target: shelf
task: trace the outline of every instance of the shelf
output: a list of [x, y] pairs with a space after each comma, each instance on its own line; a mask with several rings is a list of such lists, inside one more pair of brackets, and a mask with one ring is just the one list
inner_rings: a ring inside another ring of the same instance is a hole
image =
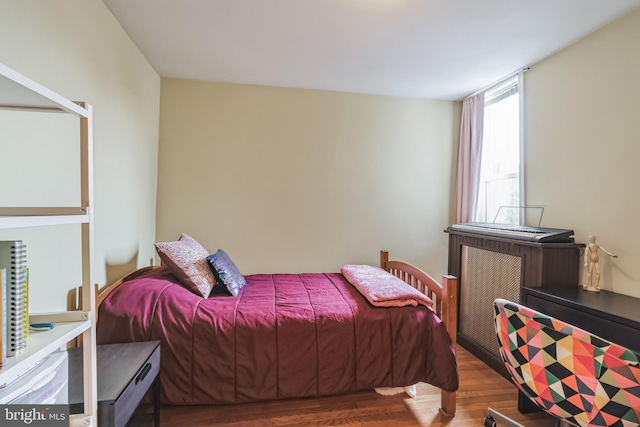
[[17, 228], [24, 227], [57, 225], [74, 224], [89, 223], [89, 217], [87, 213], [88, 209], [80, 207], [0, 207], [0, 229]]
[[95, 344], [95, 325], [94, 315], [95, 305], [95, 291], [93, 285], [93, 220], [92, 215], [93, 187], [93, 122], [91, 105], [83, 102], [73, 102], [63, 97], [8, 67], [0, 63], [0, 110], [71, 113], [79, 118], [80, 132], [80, 195], [81, 207], [0, 207], [0, 229], [12, 229], [25, 227], [81, 224], [83, 292], [82, 304], [86, 307], [92, 307], [87, 312], [73, 311], [45, 314], [29, 314], [29, 322], [54, 322], [57, 327], [48, 331], [30, 331], [25, 347], [18, 355], [6, 358], [0, 371], [0, 387], [12, 382], [39, 364], [47, 355], [66, 346], [68, 342], [82, 335], [85, 353], [84, 366], [84, 387], [85, 413], [72, 416], [69, 420], [70, 427], [89, 427], [95, 424], [97, 412], [97, 398]]
[[[56, 323], [56, 327], [48, 331], [30, 331], [26, 347], [18, 355], [6, 358], [0, 371], [0, 388], [17, 379], [36, 365], [47, 355], [65, 345], [71, 340], [91, 328], [90, 313], [84, 312], [63, 312], [58, 313], [35, 315], [30, 315], [30, 322], [39, 322], [52, 321]], [[67, 321], [70, 319], [77, 319], [77, 321]], [[82, 319], [83, 315], [86, 319]]]
[[5, 229], [26, 227], [39, 226], [61, 225], [70, 224], [76, 224], [89, 223], [89, 215], [56, 215], [54, 216], [0, 216], [0, 229]]
[[0, 108], [16, 110], [31, 110], [42, 111], [65, 112], [71, 113], [81, 117], [89, 117], [88, 110], [74, 103], [6, 66], [0, 63]]

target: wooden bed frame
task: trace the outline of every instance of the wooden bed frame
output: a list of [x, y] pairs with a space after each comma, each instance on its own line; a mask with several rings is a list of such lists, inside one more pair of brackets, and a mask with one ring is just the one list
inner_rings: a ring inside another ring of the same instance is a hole
[[[418, 268], [406, 263], [398, 261], [389, 261], [388, 251], [380, 251], [380, 267], [388, 271], [408, 284], [426, 295], [434, 301], [434, 309], [437, 315], [439, 316], [446, 328], [454, 347], [456, 346], [457, 326], [457, 304], [458, 299], [457, 290], [457, 279], [453, 276], [447, 275], [443, 275], [441, 284], [426, 273]], [[447, 416], [454, 416], [456, 408], [456, 392], [441, 391], [441, 404], [440, 411]]]
[[[380, 251], [380, 267], [397, 277], [426, 295], [434, 301], [434, 311], [439, 316], [446, 328], [454, 347], [456, 346], [457, 324], [457, 281], [454, 276], [446, 275], [442, 276], [442, 284], [439, 283], [425, 272], [414, 266], [400, 261], [389, 261], [388, 251]], [[107, 296], [133, 275], [156, 268], [161, 266], [147, 266], [127, 275], [99, 291], [96, 285], [96, 323], [98, 319], [98, 309]], [[454, 416], [456, 408], [456, 392], [441, 391], [441, 412], [447, 416]], [[69, 291], [68, 304], [70, 310], [82, 310], [81, 304], [82, 298], [81, 293], [82, 288]]]

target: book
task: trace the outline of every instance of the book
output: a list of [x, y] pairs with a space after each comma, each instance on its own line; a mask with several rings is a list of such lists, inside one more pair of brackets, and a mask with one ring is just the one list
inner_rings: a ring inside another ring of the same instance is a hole
[[0, 329], [0, 368], [2, 368], [7, 356], [7, 278], [6, 269], [2, 268], [0, 271]]
[[28, 276], [26, 252], [26, 246], [22, 240], [12, 240], [10, 241], [0, 241], [0, 269], [5, 269], [7, 278], [7, 314], [5, 327], [7, 336], [7, 357], [18, 355], [26, 346], [26, 334], [24, 330], [25, 323], [28, 330]]

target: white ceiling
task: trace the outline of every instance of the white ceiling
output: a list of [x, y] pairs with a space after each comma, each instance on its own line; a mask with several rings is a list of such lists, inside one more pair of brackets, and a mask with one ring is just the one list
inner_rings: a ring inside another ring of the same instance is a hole
[[160, 76], [212, 81], [450, 100], [458, 100], [527, 65], [534, 63], [567, 46], [640, 5], [640, 0], [102, 0]]

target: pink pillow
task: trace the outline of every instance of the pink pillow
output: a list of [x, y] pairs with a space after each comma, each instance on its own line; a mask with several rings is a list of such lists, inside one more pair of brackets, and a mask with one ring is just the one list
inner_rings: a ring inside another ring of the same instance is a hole
[[161, 242], [155, 243], [156, 250], [162, 262], [178, 279], [183, 286], [195, 294], [207, 298], [216, 284], [215, 279], [208, 264], [207, 257], [209, 253], [201, 244], [191, 237], [183, 233], [178, 241], [168, 242]]

